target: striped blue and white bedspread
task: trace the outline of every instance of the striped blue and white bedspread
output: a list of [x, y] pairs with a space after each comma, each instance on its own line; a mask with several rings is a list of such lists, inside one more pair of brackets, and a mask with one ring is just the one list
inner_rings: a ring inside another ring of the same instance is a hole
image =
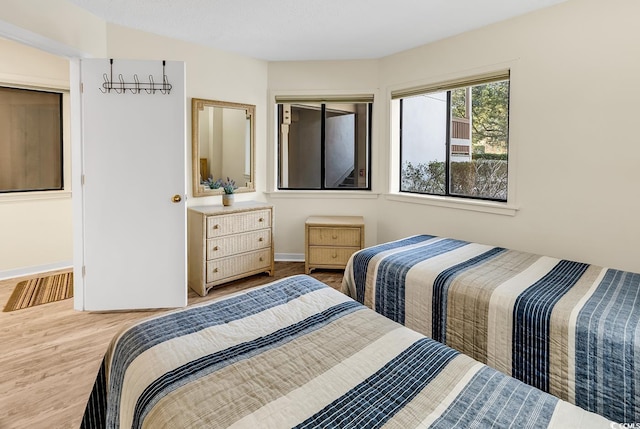
[[191, 307], [140, 322], [116, 335], [106, 355], [87, 405], [83, 423], [84, 428], [290, 428], [384, 427], [397, 428], [507, 427], [610, 428], [610, 422], [492, 369], [454, 350], [383, 317], [339, 292], [308, 276], [293, 276], [244, 293], [195, 307]]
[[343, 291], [379, 313], [450, 346], [494, 368], [563, 399], [618, 422], [640, 422], [640, 274], [633, 273], [463, 241], [426, 235], [420, 235], [371, 247], [354, 254], [348, 264], [343, 283]]

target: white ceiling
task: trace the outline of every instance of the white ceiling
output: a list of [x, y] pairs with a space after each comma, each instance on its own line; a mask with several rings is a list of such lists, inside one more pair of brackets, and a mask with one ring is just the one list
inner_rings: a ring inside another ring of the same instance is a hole
[[565, 1], [561, 0], [69, 0], [108, 22], [269, 61], [292, 60], [331, 60], [379, 58]]

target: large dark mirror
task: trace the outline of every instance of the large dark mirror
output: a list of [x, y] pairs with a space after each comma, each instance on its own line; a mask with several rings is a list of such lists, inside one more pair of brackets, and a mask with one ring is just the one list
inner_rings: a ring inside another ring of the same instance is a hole
[[232, 179], [239, 186], [235, 192], [255, 192], [254, 180], [255, 176], [254, 165], [254, 126], [255, 106], [247, 104], [192, 98], [192, 159], [193, 197], [199, 197], [222, 194], [222, 189], [212, 189], [208, 184], [220, 179]]

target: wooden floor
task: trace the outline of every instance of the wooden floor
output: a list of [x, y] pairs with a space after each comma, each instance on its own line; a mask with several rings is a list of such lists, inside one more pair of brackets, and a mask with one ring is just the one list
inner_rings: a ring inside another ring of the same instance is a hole
[[[160, 311], [123, 312], [111, 313], [88, 313], [73, 310], [73, 300], [69, 299], [11, 312], [0, 312], [0, 429], [17, 428], [79, 428], [86, 402], [108, 343], [117, 330], [129, 322], [162, 312]], [[191, 291], [189, 297], [189, 305], [209, 300], [240, 290], [266, 283], [276, 279], [304, 272], [304, 263], [286, 262], [276, 262], [274, 277], [259, 275], [243, 280], [236, 281], [210, 291], [206, 297], [200, 297]], [[340, 288], [343, 272], [338, 270], [313, 271], [312, 276], [336, 288]], [[3, 309], [16, 283], [31, 277], [23, 277], [0, 281], [0, 305]]]

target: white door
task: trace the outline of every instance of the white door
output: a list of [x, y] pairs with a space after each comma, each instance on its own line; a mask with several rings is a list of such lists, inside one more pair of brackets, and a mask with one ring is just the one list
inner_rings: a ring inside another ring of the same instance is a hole
[[[150, 94], [144, 90], [149, 84], [151, 75], [157, 87], [163, 83], [163, 61], [113, 60], [112, 70], [109, 59], [80, 60], [82, 133], [81, 149], [83, 182], [81, 193], [81, 213], [75, 213], [74, 222], [81, 222], [81, 249], [74, 248], [75, 267], [83, 266], [82, 291], [83, 309], [92, 311], [178, 307], [187, 304], [186, 267], [186, 121], [185, 66], [183, 62], [167, 61], [164, 70], [171, 89], [166, 95], [160, 91]], [[140, 82], [140, 94], [128, 90], [120, 94], [120, 74], [125, 85]], [[114, 80], [114, 89], [104, 94], [105, 78]]]

